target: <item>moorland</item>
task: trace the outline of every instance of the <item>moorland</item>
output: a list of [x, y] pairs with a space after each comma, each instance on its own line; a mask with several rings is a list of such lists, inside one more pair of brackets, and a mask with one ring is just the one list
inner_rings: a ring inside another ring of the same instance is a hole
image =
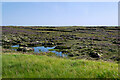
[[[48, 26], [2, 26], [2, 41], [1, 39], [2, 44], [3, 66], [3, 77], [6, 78], [14, 77], [15, 78], [25, 77], [30, 78], [28, 77], [36, 78], [34, 77], [45, 78], [76, 78], [74, 77], [81, 78], [118, 78], [118, 64], [120, 60], [120, 58], [118, 55], [120, 43], [119, 40], [119, 32], [120, 28], [115, 26], [116, 27], [111, 27], [101, 26], [97, 27], [97, 26], [93, 27], [73, 26], [64, 26], [60, 27]], [[47, 51], [43, 51], [39, 49], [40, 50], [39, 52], [35, 52], [36, 47], [39, 47], [42, 46], [48, 49]], [[62, 54], [62, 56], [60, 56], [56, 54], [57, 52]], [[55, 47], [53, 48], [51, 50], [51, 47]], [[12, 46], [16, 46], [17, 47], [12, 47]]]

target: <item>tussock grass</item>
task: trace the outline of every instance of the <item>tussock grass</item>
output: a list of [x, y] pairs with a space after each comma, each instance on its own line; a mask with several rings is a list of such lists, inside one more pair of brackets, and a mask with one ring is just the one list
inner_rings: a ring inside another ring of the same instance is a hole
[[81, 60], [75, 60], [60, 58], [55, 57], [41, 56], [36, 55], [18, 54], [3, 54], [2, 61], [3, 61], [2, 70], [3, 70], [2, 73], [3, 78], [118, 78], [118, 64], [116, 63], [107, 62], [99, 61]]

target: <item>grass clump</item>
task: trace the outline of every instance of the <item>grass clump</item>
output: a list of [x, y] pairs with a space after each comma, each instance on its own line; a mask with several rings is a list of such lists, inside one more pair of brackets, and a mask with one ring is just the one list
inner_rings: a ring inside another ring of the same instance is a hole
[[2, 73], [3, 78], [118, 78], [118, 64], [116, 63], [107, 62], [99, 61], [80, 60], [75, 60], [60, 58], [55, 57], [41, 56], [36, 55], [18, 54], [3, 54], [3, 58]]

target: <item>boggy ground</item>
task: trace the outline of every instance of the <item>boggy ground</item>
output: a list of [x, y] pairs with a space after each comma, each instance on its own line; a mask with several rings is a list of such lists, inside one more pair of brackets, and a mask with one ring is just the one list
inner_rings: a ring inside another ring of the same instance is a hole
[[[11, 49], [10, 45], [19, 45], [24, 48], [26, 47], [41, 46], [56, 46], [54, 50], [61, 51], [66, 54], [68, 54], [69, 57], [75, 59], [93, 59], [97, 60], [100, 59], [110, 61], [119, 61], [120, 59], [120, 58], [118, 55], [118, 49], [120, 45], [118, 31], [119, 33], [120, 28], [118, 27], [83, 27], [79, 26], [61, 27], [53, 27], [47, 26], [49, 27], [35, 26], [2, 26], [2, 45], [3, 49]], [[17, 50], [25, 52], [27, 52], [28, 51], [24, 49], [24, 50], [19, 48]]]

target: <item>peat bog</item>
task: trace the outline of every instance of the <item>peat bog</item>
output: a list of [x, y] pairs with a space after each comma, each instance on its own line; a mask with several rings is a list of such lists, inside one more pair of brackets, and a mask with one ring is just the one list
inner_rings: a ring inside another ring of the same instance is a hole
[[[12, 52], [13, 50], [11, 49], [14, 49], [23, 53], [27, 53], [27, 52], [35, 54], [35, 48], [36, 47], [45, 47], [43, 48], [50, 47], [55, 47], [48, 50], [50, 51], [42, 51], [39, 49], [40, 51], [37, 53], [36, 54], [46, 54], [50, 53], [50, 55], [54, 55], [55, 51], [57, 52], [61, 52], [62, 54], [66, 54], [69, 58], [78, 59], [98, 60], [100, 59], [106, 61], [113, 61], [118, 62], [120, 59], [120, 58], [118, 55], [118, 49], [120, 45], [119, 39], [120, 35], [118, 35], [118, 32], [120, 29], [119, 27], [108, 27], [104, 26], [100, 27], [83, 27], [79, 26], [61, 27], [49, 27], [35, 26], [2, 26], [2, 41], [1, 39], [3, 49], [3, 53], [9, 51], [7, 52]], [[13, 48], [12, 45], [20, 45], [18, 46]]]
[[120, 45], [119, 39], [120, 35], [118, 35], [118, 33], [120, 29], [119, 27], [89, 27], [73, 26], [67, 27], [57, 27], [27, 26], [2, 26], [2, 40], [0, 40], [0, 44], [2, 45], [2, 64], [3, 62], [2, 69], [2, 77], [5, 78], [119, 78], [118, 74], [118, 64], [120, 60], [120, 58], [118, 55], [118, 49]]

